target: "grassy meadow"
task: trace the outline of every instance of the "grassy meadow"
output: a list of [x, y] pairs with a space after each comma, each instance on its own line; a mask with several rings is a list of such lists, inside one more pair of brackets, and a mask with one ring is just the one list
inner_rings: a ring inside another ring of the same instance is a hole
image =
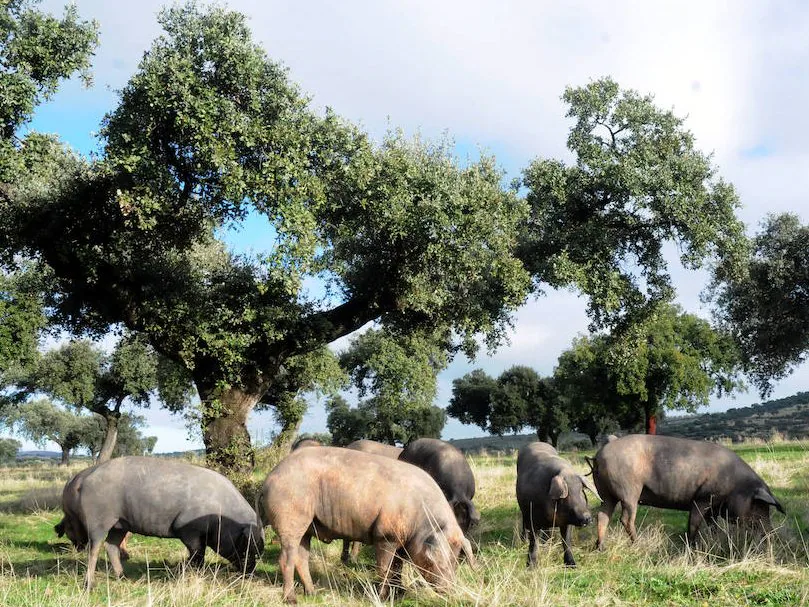
[[[595, 525], [574, 532], [574, 552], [579, 568], [564, 568], [558, 534], [541, 548], [537, 570], [525, 568], [527, 546], [518, 539], [518, 510], [514, 493], [516, 475], [514, 455], [476, 456], [471, 460], [478, 484], [477, 502], [483, 521], [473, 536], [479, 550], [477, 570], [461, 564], [456, 585], [448, 595], [438, 595], [427, 587], [409, 566], [405, 566], [405, 590], [396, 605], [470, 605], [493, 606], [522, 605], [607, 606], [611, 605], [722, 606], [809, 605], [809, 443], [784, 442], [736, 447], [739, 453], [763, 476], [787, 510], [786, 516], [773, 512], [774, 533], [746, 535], [736, 527], [711, 529], [696, 547], [687, 547], [682, 538], [688, 514], [641, 508], [638, 518], [639, 541], [631, 545], [615, 513], [604, 552], [594, 551]], [[59, 504], [63, 483], [82, 466], [64, 469], [50, 463], [0, 469], [0, 604], [7, 607], [111, 605], [134, 606], [269, 606], [281, 604], [278, 545], [271, 542], [271, 531], [262, 562], [252, 578], [242, 578], [209, 550], [204, 571], [184, 568], [185, 549], [179, 541], [134, 536], [128, 544], [132, 559], [124, 564], [127, 579], [117, 580], [109, 574], [105, 554], [100, 558], [96, 586], [89, 595], [81, 589], [87, 556], [72, 549], [66, 538], [57, 538], [52, 527], [62, 518]], [[375, 575], [372, 550], [365, 548], [357, 565], [343, 566], [339, 559], [340, 541], [327, 545], [314, 542], [311, 567], [319, 592], [313, 597], [299, 596], [299, 603], [317, 605], [380, 605], [374, 590]], [[581, 453], [566, 454], [580, 472], [588, 471]], [[595, 509], [600, 502], [594, 496], [590, 505]]]

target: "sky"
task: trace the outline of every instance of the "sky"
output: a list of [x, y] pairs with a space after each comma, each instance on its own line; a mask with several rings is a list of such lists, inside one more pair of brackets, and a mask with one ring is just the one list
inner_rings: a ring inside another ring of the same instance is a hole
[[[434, 138], [445, 132], [454, 138], [459, 156], [475, 156], [481, 149], [493, 154], [511, 178], [536, 157], [571, 158], [564, 145], [569, 125], [560, 96], [567, 85], [580, 86], [609, 74], [622, 86], [654, 94], [658, 104], [686, 117], [700, 149], [711, 152], [720, 175], [735, 185], [743, 205], [740, 216], [752, 234], [766, 214], [792, 211], [808, 222], [809, 152], [805, 140], [809, 127], [809, 79], [805, 78], [809, 57], [809, 4], [797, 0], [780, 2], [681, 0], [675, 2], [502, 0], [498, 2], [444, 0], [307, 2], [266, 0], [260, 2], [232, 1], [223, 4], [248, 15], [253, 33], [272, 59], [289, 67], [290, 78], [312, 97], [315, 108], [329, 107], [379, 137], [391, 126]], [[80, 15], [99, 20], [102, 42], [94, 60], [94, 86], [88, 90], [71, 81], [37, 113], [32, 128], [57, 134], [85, 154], [98, 148], [93, 136], [104, 113], [116, 107], [116, 93], [134, 72], [143, 53], [160, 31], [155, 17], [163, 2], [151, 0], [129, 3], [100, 0], [76, 0]], [[478, 367], [495, 376], [513, 364], [524, 364], [550, 375], [558, 357], [575, 336], [588, 331], [584, 300], [570, 292], [555, 292], [526, 304], [517, 315], [510, 345], [472, 362], [457, 358], [439, 378], [438, 405], [447, 405], [453, 380]], [[155, 408], [145, 411], [159, 453], [202, 446], [198, 434], [190, 439], [183, 420]], [[673, 279], [681, 306], [706, 318], [711, 313], [698, 300], [708, 274], [678, 269], [674, 247], [669, 247]], [[262, 249], [264, 238], [257, 222], [227, 236], [235, 250]], [[786, 396], [809, 387], [809, 365], [805, 365], [775, 386], [773, 397]], [[713, 399], [710, 411], [760, 402], [753, 389], [732, 399]], [[301, 431], [325, 431], [323, 404], [313, 403]], [[483, 434], [479, 429], [449, 419], [443, 438], [458, 438]], [[249, 428], [261, 440], [274, 430], [270, 414], [254, 415]], [[60, 13], [64, 1], [44, 0], [41, 8]]]

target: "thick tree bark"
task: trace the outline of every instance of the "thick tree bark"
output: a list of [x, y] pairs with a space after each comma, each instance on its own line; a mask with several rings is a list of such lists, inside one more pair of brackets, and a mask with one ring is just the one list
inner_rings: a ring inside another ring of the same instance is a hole
[[109, 415], [105, 415], [106, 427], [106, 431], [101, 449], [98, 456], [97, 463], [102, 463], [110, 460], [117, 442], [118, 432], [118, 426], [120, 415], [110, 411]]
[[62, 450], [60, 465], [67, 465], [69, 464], [70, 452], [70, 448], [61, 447], [61, 452]]
[[273, 448], [281, 450], [282, 452], [290, 450], [298, 435], [300, 427], [302, 422], [302, 418], [297, 418], [293, 420], [287, 420], [280, 432], [273, 442]]
[[203, 439], [206, 450], [206, 458], [209, 465], [231, 471], [249, 472], [253, 468], [255, 461], [251, 441], [246, 425], [247, 418], [263, 394], [263, 391], [254, 391], [237, 388], [231, 388], [221, 391], [201, 392], [203, 411]]

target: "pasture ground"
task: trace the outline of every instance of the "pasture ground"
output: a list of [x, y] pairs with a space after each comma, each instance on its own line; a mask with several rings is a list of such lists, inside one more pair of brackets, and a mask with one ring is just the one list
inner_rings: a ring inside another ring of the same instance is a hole
[[[514, 494], [515, 456], [476, 456], [472, 460], [478, 484], [476, 500], [483, 518], [474, 538], [479, 547], [477, 571], [461, 564], [455, 588], [445, 597], [432, 592], [406, 565], [404, 578], [406, 589], [396, 605], [501, 606], [519, 605], [610, 606], [788, 606], [809, 605], [809, 443], [788, 442], [737, 447], [737, 451], [762, 475], [788, 510], [786, 517], [774, 512], [775, 531], [764, 538], [759, 533], [749, 537], [734, 527], [710, 530], [697, 547], [689, 548], [682, 539], [687, 514], [642, 508], [638, 517], [639, 541], [631, 545], [614, 515], [605, 552], [594, 551], [595, 526], [574, 532], [574, 552], [579, 568], [564, 568], [558, 534], [540, 550], [539, 566], [530, 572], [525, 566], [527, 546], [518, 539], [518, 510]], [[269, 543], [254, 577], [242, 578], [209, 550], [206, 568], [200, 572], [183, 567], [186, 551], [179, 541], [134, 536], [129, 545], [131, 560], [125, 564], [126, 580], [108, 576], [105, 556], [100, 559], [96, 588], [88, 595], [81, 590], [87, 555], [75, 552], [65, 538], [57, 538], [52, 527], [62, 518], [59, 503], [62, 485], [81, 465], [66, 469], [50, 464], [0, 468], [0, 604], [7, 607], [112, 605], [119, 606], [281, 606], [277, 544]], [[373, 552], [365, 548], [358, 564], [346, 567], [339, 562], [339, 541], [328, 545], [313, 542], [312, 571], [319, 589], [315, 597], [299, 597], [300, 604], [349, 606], [381, 604], [374, 592]], [[587, 471], [581, 454], [565, 454], [581, 472]], [[594, 497], [590, 505], [595, 509], [600, 502]]]

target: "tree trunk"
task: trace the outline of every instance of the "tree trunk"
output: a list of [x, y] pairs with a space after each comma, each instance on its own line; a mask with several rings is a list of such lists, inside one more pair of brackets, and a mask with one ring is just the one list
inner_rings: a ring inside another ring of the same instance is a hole
[[255, 462], [251, 441], [246, 425], [247, 417], [263, 394], [237, 388], [230, 389], [205, 393], [201, 391], [203, 414], [203, 439], [206, 450], [206, 459], [209, 465], [229, 471], [240, 472], [250, 472]]
[[106, 431], [101, 449], [98, 456], [97, 463], [102, 463], [110, 460], [117, 442], [118, 432], [118, 426], [120, 414], [111, 413], [104, 416], [106, 423]]
[[272, 448], [281, 450], [281, 452], [289, 451], [297, 436], [302, 422], [302, 418], [298, 418], [293, 420], [291, 419], [285, 422], [279, 434], [272, 443]]
[[62, 447], [61, 448], [62, 451], [60, 465], [65, 465], [65, 466], [69, 464], [70, 452], [70, 448]]
[[657, 423], [656, 416], [653, 412], [651, 414], [647, 412], [646, 414], [645, 425], [646, 434], [652, 435], [656, 434], [656, 429]]

